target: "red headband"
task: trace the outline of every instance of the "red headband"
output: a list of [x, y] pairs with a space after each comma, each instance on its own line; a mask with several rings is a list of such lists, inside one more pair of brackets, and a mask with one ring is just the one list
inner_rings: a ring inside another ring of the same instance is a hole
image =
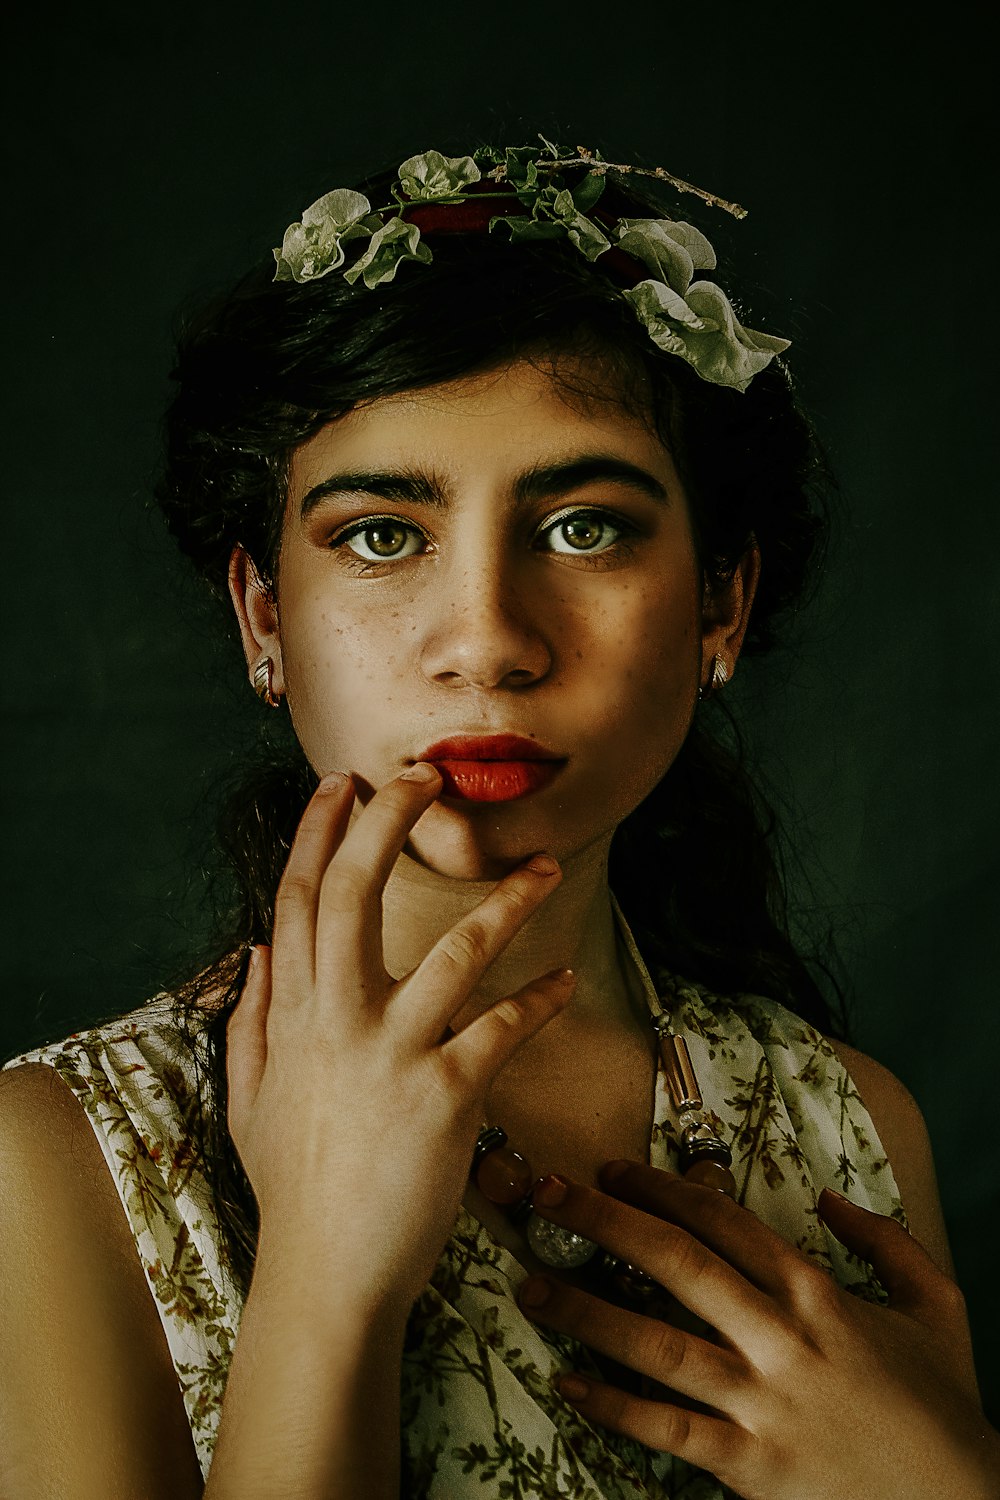
[[[514, 196], [498, 199], [490, 197], [476, 202], [475, 194], [496, 191], [495, 181], [487, 179], [466, 185], [461, 203], [402, 206], [399, 212], [401, 218], [416, 225], [422, 234], [465, 234], [487, 233], [491, 219], [498, 217], [526, 217], [529, 210]], [[650, 277], [650, 271], [634, 257], [613, 246], [598, 257], [602, 271], [617, 272], [629, 287]], [[598, 207], [589, 211], [589, 217], [608, 229], [618, 221]]]

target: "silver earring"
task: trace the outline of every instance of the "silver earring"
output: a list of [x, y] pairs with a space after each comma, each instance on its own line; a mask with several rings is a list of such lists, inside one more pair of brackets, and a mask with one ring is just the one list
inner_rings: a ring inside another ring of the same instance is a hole
[[273, 691], [273, 662], [270, 656], [263, 656], [251, 671], [251, 682], [258, 696], [268, 707], [275, 708], [279, 707], [280, 699]]
[[699, 688], [699, 700], [704, 701], [722, 688], [729, 680], [730, 674], [725, 661], [721, 653], [716, 653], [713, 660], [713, 668], [710, 683]]

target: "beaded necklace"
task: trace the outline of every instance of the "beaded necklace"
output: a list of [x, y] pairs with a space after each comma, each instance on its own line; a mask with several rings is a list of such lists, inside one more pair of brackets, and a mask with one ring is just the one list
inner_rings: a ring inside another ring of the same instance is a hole
[[[530, 1161], [509, 1144], [507, 1134], [499, 1125], [486, 1123], [478, 1135], [470, 1170], [470, 1179], [488, 1201], [502, 1210], [512, 1224], [521, 1229], [534, 1255], [544, 1264], [561, 1270], [585, 1272], [626, 1301], [645, 1305], [656, 1299], [661, 1290], [653, 1280], [633, 1266], [600, 1249], [594, 1242], [535, 1214], [530, 1197], [539, 1179]], [[674, 1031], [613, 893], [610, 898], [627, 962], [641, 986], [679, 1129], [679, 1169], [685, 1180], [709, 1186], [731, 1196], [735, 1195], [731, 1149], [718, 1135], [706, 1111], [686, 1041]]]

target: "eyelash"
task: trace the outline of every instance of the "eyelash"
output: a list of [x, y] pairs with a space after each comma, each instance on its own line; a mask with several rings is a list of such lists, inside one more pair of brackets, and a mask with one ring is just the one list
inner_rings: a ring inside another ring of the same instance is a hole
[[[570, 556], [586, 559], [594, 566], [606, 566], [633, 551], [631, 539], [639, 534], [639, 526], [614, 512], [592, 507], [574, 507], [558, 514], [536, 532], [536, 539], [572, 521], [592, 518], [618, 532], [617, 538], [598, 551], [576, 550], [557, 551], [553, 548], [540, 548], [559, 556]], [[361, 574], [421, 554], [414, 552], [380, 558], [364, 558], [347, 546], [350, 540], [384, 524], [396, 526], [407, 532], [426, 537], [419, 527], [393, 514], [369, 516], [334, 535], [328, 543], [329, 549], [339, 552], [343, 565]]]

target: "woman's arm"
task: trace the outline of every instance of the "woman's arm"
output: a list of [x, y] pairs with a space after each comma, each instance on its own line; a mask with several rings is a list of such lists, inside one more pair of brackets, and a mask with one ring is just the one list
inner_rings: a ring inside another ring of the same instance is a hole
[[214, 1458], [205, 1489], [205, 1500], [384, 1500], [397, 1500], [400, 1481], [400, 1390], [402, 1350], [408, 1307], [389, 1306], [379, 1311], [352, 1304], [348, 1288], [331, 1285], [320, 1266], [296, 1259], [285, 1249], [272, 1254], [262, 1239], [231, 1365]]
[[556, 862], [532, 860], [509, 874], [401, 981], [387, 973], [382, 948], [383, 890], [411, 829], [442, 788], [439, 774], [417, 766], [379, 790], [353, 825], [354, 784], [344, 776], [325, 777], [301, 820], [278, 891], [272, 947], [255, 947], [244, 990], [227, 1026], [228, 1124], [259, 1205], [261, 1229], [254, 1278], [234, 1356], [206, 1500], [391, 1500], [399, 1488], [399, 1389], [403, 1339], [409, 1308], [428, 1282], [457, 1213], [489, 1084], [519, 1046], [565, 1006], [573, 980], [565, 970], [542, 976], [453, 1035], [451, 1024], [495, 958], [555, 886]]
[[263, 1245], [242, 1319], [222, 1409], [219, 1438], [207, 1488], [203, 1484], [171, 1355], [117, 1192], [95, 1135], [78, 1101], [51, 1066], [29, 1064], [0, 1074], [0, 1495], [6, 1500], [190, 1500], [200, 1497], [327, 1497], [394, 1500], [398, 1493], [400, 1360], [406, 1315], [354, 1316], [343, 1298], [333, 1315], [328, 1287], [319, 1294], [314, 1268], [295, 1268], [287, 1255], [273, 1262]]
[[[403, 1340], [409, 1308], [427, 1283], [455, 1219], [489, 1085], [517, 1049], [567, 1005], [574, 976], [557, 970], [522, 987], [454, 1035], [451, 1024], [500, 952], [558, 883], [556, 862], [535, 857], [508, 874], [402, 981], [387, 973], [382, 952], [383, 887], [415, 823], [442, 789], [440, 774], [418, 765], [378, 791], [352, 826], [354, 783], [343, 775], [325, 778], [302, 818], [278, 892], [272, 948], [256, 948], [241, 998], [227, 1025], [228, 1124], [257, 1199], [261, 1225], [254, 1273], [229, 1372], [215, 1454], [204, 1494], [211, 1500], [397, 1500], [399, 1487], [399, 1390]], [[65, 1087], [27, 1068], [9, 1073], [0, 1092], [0, 1425], [7, 1430], [3, 1499], [183, 1500], [203, 1493], [170, 1358], [111, 1178], [85, 1117]], [[385, 1125], [389, 1102], [402, 1128]]]
[[0, 1492], [6, 1500], [174, 1500], [194, 1500], [203, 1493], [201, 1475], [168, 1345], [118, 1196], [97, 1140], [79, 1104], [53, 1068], [35, 1063], [0, 1073]]

